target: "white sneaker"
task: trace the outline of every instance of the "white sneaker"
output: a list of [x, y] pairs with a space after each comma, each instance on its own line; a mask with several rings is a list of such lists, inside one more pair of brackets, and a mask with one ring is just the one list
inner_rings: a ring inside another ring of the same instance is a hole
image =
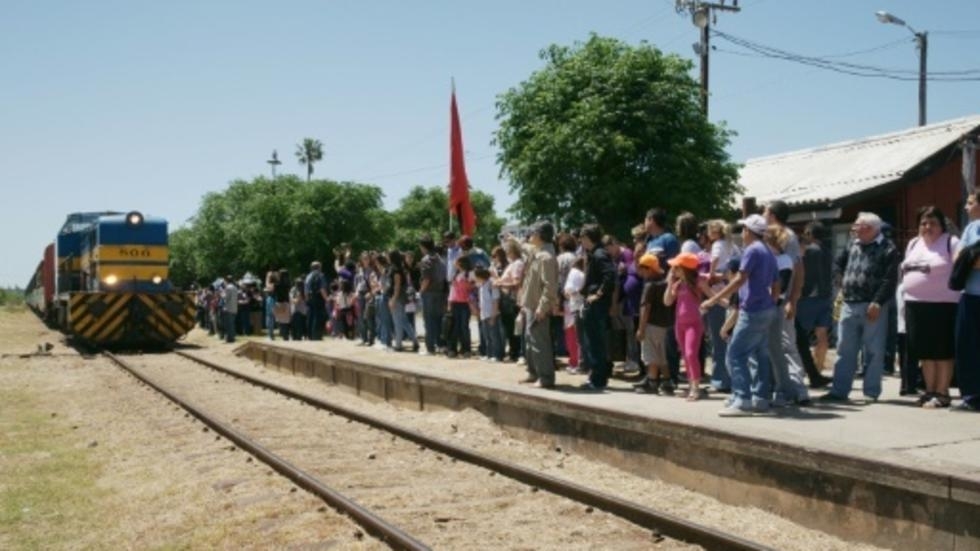
[[732, 405], [728, 405], [718, 412], [719, 417], [741, 417], [752, 416], [755, 412], [751, 409], [745, 409]]
[[491, 363], [499, 363], [499, 360], [496, 358], [495, 358], [492, 357], [487, 360]]
[[639, 366], [634, 361], [630, 360], [625, 363], [623, 368], [625, 373], [630, 374], [634, 374], [639, 372], [640, 370]]
[[386, 349], [385, 345], [379, 342], [380, 343], [377, 343], [372, 347], [373, 349], [382, 351]]
[[526, 358], [522, 357], [519, 357], [516, 363], [518, 365], [525, 365], [526, 363]]
[[420, 348], [418, 352], [418, 355], [423, 356], [427, 356], [431, 354], [424, 348]]

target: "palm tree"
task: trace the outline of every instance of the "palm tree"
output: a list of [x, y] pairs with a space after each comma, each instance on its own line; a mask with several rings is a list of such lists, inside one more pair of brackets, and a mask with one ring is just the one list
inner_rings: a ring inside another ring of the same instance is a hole
[[311, 138], [304, 138], [302, 143], [297, 145], [296, 156], [300, 164], [305, 164], [307, 168], [307, 181], [310, 181], [313, 171], [313, 163], [323, 160], [323, 150], [322, 143], [318, 140]]

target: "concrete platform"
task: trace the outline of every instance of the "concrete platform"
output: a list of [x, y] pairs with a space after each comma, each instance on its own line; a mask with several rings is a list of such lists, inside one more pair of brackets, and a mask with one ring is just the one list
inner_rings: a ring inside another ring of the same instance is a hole
[[356, 392], [415, 408], [475, 408], [506, 427], [643, 475], [677, 483], [728, 502], [759, 506], [806, 525], [847, 538], [898, 548], [923, 549], [980, 549], [980, 415], [916, 408], [912, 399], [898, 396], [898, 379], [887, 378], [880, 402], [871, 405], [840, 404], [781, 410], [770, 416], [745, 418], [719, 418], [723, 394], [690, 404], [681, 398], [634, 394], [628, 382], [614, 379], [603, 394], [583, 393], [575, 388], [585, 377], [559, 373], [555, 391], [516, 384], [524, 374], [523, 366], [371, 350], [346, 341], [294, 342], [252, 340], [239, 353], [273, 367], [349, 387]]

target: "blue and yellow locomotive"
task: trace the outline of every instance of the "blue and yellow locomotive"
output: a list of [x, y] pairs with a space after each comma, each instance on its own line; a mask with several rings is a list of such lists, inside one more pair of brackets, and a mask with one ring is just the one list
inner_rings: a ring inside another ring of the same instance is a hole
[[193, 293], [177, 291], [168, 279], [169, 259], [167, 223], [164, 219], [144, 216], [137, 211], [127, 213], [107, 212], [70, 214], [54, 242], [54, 255], [46, 255], [30, 285], [36, 288], [53, 279], [53, 290], [33, 294], [39, 297], [48, 297], [46, 304], [31, 304], [37, 312], [77, 339], [93, 345], [168, 345], [185, 335], [194, 326], [195, 304]]

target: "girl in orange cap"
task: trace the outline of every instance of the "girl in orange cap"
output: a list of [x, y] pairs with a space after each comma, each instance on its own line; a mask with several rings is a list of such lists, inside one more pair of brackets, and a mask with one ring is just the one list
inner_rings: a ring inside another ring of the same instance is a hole
[[702, 370], [699, 354], [701, 342], [704, 334], [704, 328], [700, 303], [713, 295], [706, 278], [698, 274], [699, 258], [695, 253], [682, 253], [667, 262], [671, 267], [668, 277], [668, 284], [663, 303], [668, 306], [675, 305], [675, 336], [685, 363], [689, 384], [688, 401], [697, 401], [700, 397], [700, 381]]

